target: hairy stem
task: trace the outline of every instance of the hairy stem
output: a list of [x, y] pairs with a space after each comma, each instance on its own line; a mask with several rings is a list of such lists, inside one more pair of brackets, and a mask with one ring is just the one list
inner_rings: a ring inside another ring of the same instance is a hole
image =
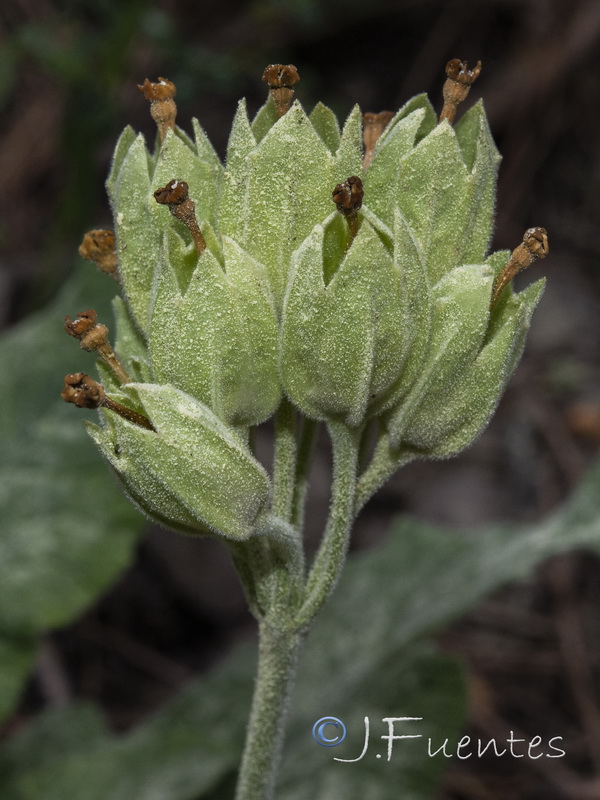
[[[272, 800], [284, 736], [284, 725], [300, 648], [312, 620], [325, 602], [338, 580], [347, 554], [354, 507], [357, 460], [361, 431], [350, 429], [342, 423], [330, 423], [328, 427], [333, 449], [332, 497], [328, 522], [308, 578], [304, 585], [300, 541], [291, 536], [290, 540], [273, 538], [246, 543], [235, 552], [236, 564], [250, 600], [259, 611], [259, 652], [258, 671], [246, 741], [238, 782], [236, 800]], [[294, 516], [294, 510], [302, 506], [315, 426], [305, 427], [300, 448], [301, 456], [297, 459], [295, 432], [291, 425], [290, 409], [281, 410], [276, 431], [276, 455], [274, 472], [279, 475], [272, 509]], [[289, 493], [289, 481], [292, 462], [294, 467]]]
[[279, 559], [275, 558], [271, 543], [265, 535], [257, 535], [244, 542], [229, 542], [230, 552], [252, 614], [259, 621], [264, 619], [273, 604], [274, 592], [274, 572]]
[[274, 514], [286, 521], [290, 521], [292, 513], [296, 476], [297, 446], [296, 437], [296, 413], [289, 401], [284, 397], [275, 417], [275, 444], [273, 474], [273, 496], [272, 509]]
[[318, 430], [318, 425], [316, 421], [305, 418], [303, 420], [298, 449], [296, 468], [296, 477], [292, 508], [292, 516], [291, 521], [298, 531], [302, 532], [304, 525], [304, 512], [308, 481]]
[[304, 600], [294, 623], [299, 627], [308, 625], [323, 605], [339, 579], [348, 550], [351, 528], [354, 517], [354, 502], [358, 449], [361, 432], [350, 429], [342, 423], [329, 423], [328, 428], [331, 438], [333, 453], [333, 468], [332, 495], [328, 521], [322, 541], [315, 557], [308, 577], [304, 594]]
[[389, 436], [384, 432], [379, 438], [369, 465], [360, 476], [356, 488], [354, 511], [355, 517], [383, 484], [400, 468], [414, 459], [415, 455], [411, 453], [401, 455], [396, 451], [391, 450], [389, 444]]
[[290, 402], [284, 397], [275, 417], [275, 442], [273, 472], [273, 488], [272, 511], [274, 517], [284, 523], [292, 523], [289, 530], [293, 531], [294, 539], [284, 547], [272, 537], [268, 543], [272, 572], [272, 592], [269, 610], [275, 613], [274, 619], [278, 620], [289, 616], [289, 609], [297, 607], [304, 574], [304, 553], [298, 531], [292, 527], [293, 508], [296, 482], [298, 447], [296, 430], [297, 422], [297, 414]]
[[258, 670], [245, 747], [239, 774], [235, 800], [271, 800], [274, 796], [275, 782], [283, 744], [285, 719], [287, 715], [290, 694], [295, 677], [298, 655], [304, 638], [303, 634], [295, 631], [277, 629], [269, 626], [266, 622], [259, 627], [259, 645]]

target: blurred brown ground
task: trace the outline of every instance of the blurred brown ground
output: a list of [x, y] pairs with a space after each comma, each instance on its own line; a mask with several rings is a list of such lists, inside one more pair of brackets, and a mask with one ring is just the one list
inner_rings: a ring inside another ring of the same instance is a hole
[[[519, 287], [545, 273], [549, 285], [535, 318], [525, 357], [489, 429], [471, 450], [449, 462], [413, 464], [398, 475], [367, 508], [356, 529], [355, 547], [365, 547], [382, 538], [393, 516], [404, 511], [434, 522], [473, 526], [493, 520], [529, 521], [542, 516], [566, 498], [596, 454], [600, 440], [600, 214], [600, 3], [593, 0], [457, 0], [453, 2], [277, 0], [135, 3], [11, 0], [0, 11], [0, 325], [7, 326], [45, 302], [71, 270], [82, 231], [111, 224], [102, 186], [115, 138], [127, 122], [153, 136], [152, 122], [134, 84], [164, 74], [177, 83], [180, 125], [197, 115], [222, 155], [237, 99], [245, 94], [254, 112], [264, 100], [263, 67], [272, 62], [295, 63], [302, 77], [297, 96], [308, 106], [320, 98], [344, 117], [356, 101], [366, 110], [395, 109], [414, 94], [426, 90], [439, 108], [444, 65], [450, 57], [483, 61], [484, 68], [467, 104], [482, 96], [502, 155], [494, 249], [515, 247], [527, 227], [541, 224], [549, 230], [552, 256], [519, 278]], [[600, 563], [591, 555], [574, 554], [545, 565], [532, 582], [504, 590], [440, 637], [444, 646], [466, 657], [471, 674], [472, 706], [468, 733], [485, 738], [512, 728], [533, 736], [568, 735], [576, 745], [561, 762], [492, 759], [453, 763], [439, 800], [577, 800], [600, 797]], [[102, 601], [73, 626], [48, 637], [18, 715], [24, 716], [77, 695], [102, 704], [115, 730], [132, 727], [191, 676], [208, 667], [252, 626], [225, 552], [216, 543], [192, 541], [152, 529], [140, 547], [137, 562]], [[317, 532], [328, 502], [323, 489], [312, 492], [312, 526]], [[323, 475], [329, 458], [324, 441], [315, 471]]]

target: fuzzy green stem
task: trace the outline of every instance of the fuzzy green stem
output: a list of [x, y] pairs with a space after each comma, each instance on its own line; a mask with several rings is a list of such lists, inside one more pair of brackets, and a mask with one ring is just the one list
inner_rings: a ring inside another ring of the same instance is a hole
[[[267, 558], [270, 570], [268, 580], [265, 584], [269, 591], [269, 597], [267, 607], [269, 615], [283, 628], [293, 616], [294, 610], [298, 608], [301, 600], [304, 583], [304, 552], [301, 541], [295, 535], [284, 539], [271, 535], [267, 544]], [[278, 521], [280, 525], [296, 534], [295, 529], [275, 517], [274, 524]], [[276, 528], [272, 527], [272, 533], [276, 535]]]
[[315, 557], [307, 580], [303, 603], [295, 621], [297, 627], [307, 626], [323, 605], [333, 590], [341, 574], [348, 550], [351, 528], [354, 517], [354, 506], [357, 458], [361, 431], [351, 429], [342, 423], [329, 423], [328, 428], [333, 448], [333, 467], [332, 496], [328, 521], [322, 541]]
[[366, 423], [360, 440], [357, 470], [359, 476], [363, 473], [371, 459], [373, 454], [371, 451], [374, 439], [376, 444], [380, 437], [379, 422], [377, 418], [373, 418]]
[[[328, 427], [332, 444], [333, 458], [332, 496], [328, 524], [303, 591], [301, 587], [299, 565], [295, 560], [296, 550], [292, 539], [292, 552], [286, 553], [286, 544], [275, 539], [265, 544], [266, 550], [238, 551], [240, 577], [246, 582], [248, 594], [261, 609], [263, 615], [259, 625], [259, 655], [258, 670], [246, 742], [239, 775], [236, 800], [272, 800], [283, 741], [288, 702], [295, 677], [298, 654], [309, 624], [325, 602], [340, 576], [347, 553], [353, 516], [357, 459], [361, 431], [351, 429], [341, 423], [330, 423]], [[294, 448], [293, 501], [288, 505], [287, 479], [280, 478], [280, 494], [291, 514], [300, 502], [299, 484], [306, 482], [314, 432], [313, 426], [306, 428], [302, 458], [297, 460], [305, 466], [298, 467]], [[278, 470], [282, 476], [288, 474], [291, 461], [290, 420], [287, 410], [279, 418], [276, 438], [279, 449]], [[301, 608], [294, 618], [294, 608]]]
[[259, 645], [258, 670], [245, 747], [239, 774], [235, 800], [271, 800], [274, 796], [275, 782], [283, 744], [285, 723], [291, 690], [295, 677], [298, 656], [304, 637], [302, 633], [271, 628], [266, 622], [259, 627]]
[[291, 522], [300, 533], [304, 527], [304, 510], [310, 469], [314, 453], [319, 424], [315, 421], [304, 417], [302, 424], [296, 464], [296, 478], [292, 508], [292, 515]]
[[397, 451], [391, 450], [389, 444], [389, 436], [384, 433], [379, 438], [369, 465], [364, 471], [357, 482], [355, 500], [354, 513], [355, 517], [377, 491], [398, 469], [411, 461], [415, 458], [415, 454], [409, 453], [402, 455]]
[[283, 625], [283, 621], [291, 617], [290, 609], [297, 608], [304, 580], [304, 553], [300, 542], [293, 527], [272, 513], [264, 517], [251, 538], [242, 542], [229, 542], [229, 549], [251, 611], [257, 620], [262, 621], [270, 614]]
[[[274, 451], [272, 512], [274, 517], [288, 524], [292, 517], [295, 491], [298, 447], [296, 431], [297, 418], [296, 411], [288, 400], [284, 397], [275, 416], [275, 447]], [[272, 590], [269, 608], [276, 613], [275, 619], [281, 619], [290, 614], [288, 609], [297, 607], [304, 574], [304, 553], [298, 532], [294, 531], [297, 537], [287, 550], [283, 548], [272, 538], [268, 544], [272, 569]]]
[[296, 433], [296, 415], [294, 409], [288, 400], [284, 397], [275, 417], [275, 444], [273, 474], [273, 495], [272, 510], [274, 514], [286, 521], [291, 521], [296, 475], [297, 448]]
[[264, 536], [256, 536], [244, 542], [228, 542], [230, 552], [251, 612], [258, 621], [264, 618], [272, 602], [273, 590], [273, 557], [271, 551], [270, 544]]

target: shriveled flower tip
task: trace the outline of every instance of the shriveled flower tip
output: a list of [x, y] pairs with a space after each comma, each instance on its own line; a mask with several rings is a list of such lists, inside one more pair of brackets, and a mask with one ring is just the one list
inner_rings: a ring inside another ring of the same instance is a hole
[[96, 326], [97, 314], [93, 309], [79, 313], [75, 320], [72, 320], [69, 315], [65, 317], [65, 329], [68, 334], [76, 338], [81, 339], [87, 334]]
[[364, 194], [363, 185], [361, 179], [357, 176], [351, 176], [344, 182], [336, 186], [332, 193], [332, 199], [340, 212], [346, 215], [354, 214], [361, 208]]
[[189, 188], [187, 182], [180, 180], [171, 180], [166, 186], [158, 189], [154, 193], [154, 197], [157, 203], [170, 206], [175, 205], [179, 205], [187, 200]]
[[106, 398], [104, 388], [83, 371], [65, 376], [64, 383], [64, 387], [60, 397], [66, 402], [72, 403], [81, 408], [86, 408], [93, 409], [98, 408], [104, 404]]
[[530, 253], [537, 258], [545, 258], [549, 253], [549, 243], [546, 229], [542, 227], [533, 227], [526, 230], [523, 239], [523, 243]]
[[394, 112], [388, 111], [384, 111], [380, 112], [365, 112], [363, 116], [363, 121], [365, 128], [376, 128], [381, 133], [394, 116]]
[[446, 66], [446, 74], [448, 78], [460, 84], [468, 86], [472, 85], [479, 76], [481, 72], [482, 64], [479, 60], [473, 69], [469, 71], [467, 62], [457, 58], [449, 61]]
[[173, 98], [176, 93], [176, 85], [164, 77], [159, 77], [158, 82], [151, 82], [146, 78], [143, 84], [137, 87], [142, 93], [145, 99], [150, 102], [165, 100]]
[[394, 113], [390, 111], [383, 111], [378, 113], [368, 112], [363, 113], [363, 131], [364, 153], [363, 166], [365, 169], [369, 167], [372, 161], [375, 147], [384, 130], [394, 116]]
[[514, 249], [509, 260], [503, 270], [498, 274], [493, 288], [490, 307], [493, 308], [498, 301], [505, 288], [515, 275], [530, 266], [538, 259], [545, 258], [549, 252], [548, 234], [543, 227], [533, 227], [526, 230], [523, 236], [523, 241]]
[[291, 64], [287, 65], [273, 64], [266, 67], [263, 74], [262, 79], [271, 89], [282, 88], [290, 88], [301, 80], [297, 68]]
[[100, 230], [91, 230], [85, 234], [82, 242], [78, 249], [79, 255], [88, 260], [95, 261], [109, 254], [114, 254], [115, 248], [115, 239], [113, 230]]

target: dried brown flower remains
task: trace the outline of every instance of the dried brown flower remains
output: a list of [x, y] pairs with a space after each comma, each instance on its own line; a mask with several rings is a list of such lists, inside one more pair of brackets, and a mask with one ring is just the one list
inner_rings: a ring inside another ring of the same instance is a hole
[[85, 373], [80, 372], [66, 375], [64, 381], [64, 387], [60, 397], [66, 402], [72, 403], [80, 408], [95, 409], [103, 407], [113, 411], [123, 418], [135, 424], [153, 431], [155, 429], [147, 417], [109, 398], [101, 384], [95, 381]]
[[282, 117], [287, 112], [291, 105], [294, 94], [293, 86], [301, 80], [297, 68], [293, 65], [271, 64], [266, 67], [263, 73], [262, 80], [268, 84], [270, 94], [274, 101], [278, 117]]
[[175, 84], [163, 77], [159, 77], [158, 82], [153, 83], [146, 78], [143, 84], [138, 86], [145, 99], [150, 102], [150, 113], [155, 122], [156, 122], [161, 142], [164, 140], [169, 129], [174, 129], [177, 111], [177, 109], [174, 99], [176, 92]]
[[348, 249], [357, 234], [359, 221], [358, 216], [358, 212], [362, 206], [364, 193], [362, 180], [357, 176], [351, 176], [344, 182], [336, 186], [332, 193], [332, 200], [336, 204], [338, 211], [344, 215], [348, 223], [349, 233], [349, 240], [347, 244]]
[[79, 313], [74, 321], [68, 315], [65, 319], [65, 331], [75, 338], [79, 339], [81, 348], [88, 351], [96, 351], [112, 371], [118, 381], [122, 384], [131, 382], [131, 379], [109, 342], [107, 326], [97, 323], [97, 315], [93, 309]]
[[195, 204], [188, 194], [189, 188], [187, 183], [182, 180], [171, 180], [166, 186], [158, 189], [154, 193], [154, 197], [157, 203], [167, 206], [174, 217], [184, 223], [190, 232], [199, 255], [206, 249], [206, 242], [197, 221], [195, 211]]
[[496, 278], [493, 288], [491, 302], [491, 309], [495, 306], [505, 288], [515, 275], [528, 267], [536, 260], [545, 258], [549, 252], [549, 246], [547, 232], [543, 227], [532, 227], [525, 231], [522, 243], [514, 249], [508, 262]]
[[451, 125], [454, 121], [458, 105], [466, 99], [472, 85], [480, 75], [482, 66], [481, 61], [478, 61], [475, 67], [469, 71], [467, 62], [459, 59], [451, 59], [446, 66], [446, 71], [447, 79], [444, 84], [443, 89], [443, 94], [444, 104], [440, 116], [439, 121], [447, 120]]
[[118, 262], [115, 244], [114, 232], [111, 230], [104, 230], [92, 230], [85, 234], [78, 251], [80, 256], [95, 263], [99, 270], [118, 280]]

